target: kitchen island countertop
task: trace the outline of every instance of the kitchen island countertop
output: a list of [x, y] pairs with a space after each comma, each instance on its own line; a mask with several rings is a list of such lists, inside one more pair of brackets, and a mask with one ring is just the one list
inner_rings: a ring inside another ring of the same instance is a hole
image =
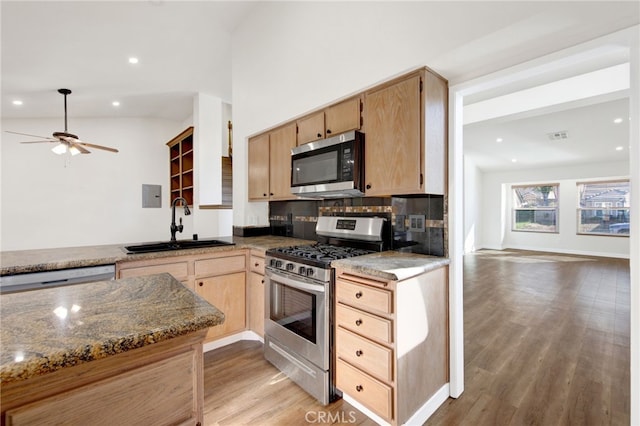
[[48, 271], [53, 270], [113, 264], [124, 261], [144, 260], [190, 254], [212, 253], [240, 249], [252, 249], [265, 250], [276, 247], [296, 245], [312, 244], [316, 241], [278, 236], [268, 235], [253, 237], [221, 237], [220, 240], [234, 243], [234, 245], [206, 248], [193, 248], [185, 250], [175, 250], [159, 252], [132, 254], [128, 254], [124, 248], [125, 244], [86, 246], [77, 247], [8, 251], [0, 252], [0, 275], [8, 275]]
[[376, 277], [388, 280], [404, 280], [447, 265], [450, 263], [450, 259], [443, 257], [439, 257], [395, 251], [387, 251], [383, 252], [343, 259], [332, 262], [332, 266], [344, 270]]
[[223, 313], [189, 290], [167, 273], [154, 275], [37, 290], [37, 298], [32, 291], [2, 295], [1, 320], [0, 383], [5, 384], [24, 380], [87, 362], [100, 359], [167, 340], [220, 324], [225, 320]]

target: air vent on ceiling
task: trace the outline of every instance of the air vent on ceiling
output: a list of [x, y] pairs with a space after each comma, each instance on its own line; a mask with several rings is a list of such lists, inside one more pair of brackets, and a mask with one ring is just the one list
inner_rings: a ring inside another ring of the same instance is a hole
[[557, 140], [561, 140], [568, 139], [569, 137], [568, 131], [564, 130], [563, 131], [559, 131], [548, 133], [547, 134], [548, 138], [553, 141]]

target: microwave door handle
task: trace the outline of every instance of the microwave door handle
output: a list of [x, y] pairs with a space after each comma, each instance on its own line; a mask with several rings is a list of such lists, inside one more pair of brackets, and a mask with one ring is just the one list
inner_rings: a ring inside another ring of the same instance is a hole
[[305, 291], [319, 293], [324, 293], [324, 286], [319, 285], [315, 284], [311, 284], [289, 278], [280, 274], [277, 274], [267, 269], [266, 274], [269, 279], [274, 279], [277, 281], [290, 287]]

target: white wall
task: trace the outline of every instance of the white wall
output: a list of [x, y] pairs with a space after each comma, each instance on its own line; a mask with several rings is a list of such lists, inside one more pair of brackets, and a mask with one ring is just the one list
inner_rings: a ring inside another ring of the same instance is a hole
[[[613, 162], [558, 168], [522, 170], [510, 172], [485, 172], [480, 190], [482, 215], [480, 240], [476, 248], [504, 249], [510, 248], [628, 258], [629, 254], [629, 238], [619, 237], [584, 235], [576, 235], [577, 223], [577, 191], [576, 182], [614, 177], [628, 177], [629, 162]], [[511, 230], [512, 207], [511, 202], [511, 184], [559, 183], [559, 233], [547, 233], [515, 232]]]
[[[114, 147], [120, 150], [118, 154], [92, 149], [92, 154], [73, 156], [66, 168], [64, 157], [51, 153], [52, 144], [21, 144], [17, 142], [33, 138], [2, 133], [1, 154], [1, 250], [11, 250], [137, 242], [165, 239], [169, 237], [170, 213], [168, 207], [169, 187], [168, 152], [165, 143], [184, 129], [181, 123], [162, 120], [138, 119], [89, 119], [75, 118], [71, 131], [92, 143]], [[60, 119], [13, 119], [2, 121], [2, 129], [47, 136], [60, 127]], [[142, 208], [141, 184], [162, 184], [162, 208]]]
[[481, 235], [483, 216], [483, 211], [480, 207], [482, 200], [481, 191], [483, 183], [483, 174], [471, 158], [464, 156], [464, 252], [466, 253], [475, 251], [482, 246]]

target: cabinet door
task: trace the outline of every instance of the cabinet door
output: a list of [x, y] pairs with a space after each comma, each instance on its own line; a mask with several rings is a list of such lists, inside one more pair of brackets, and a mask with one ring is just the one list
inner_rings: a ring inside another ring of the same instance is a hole
[[224, 323], [210, 328], [207, 336], [207, 340], [211, 340], [218, 337], [235, 333], [245, 329], [245, 272], [236, 273], [197, 280], [196, 288], [196, 292], [206, 300], [224, 313], [225, 317]]
[[296, 145], [296, 124], [292, 123], [274, 131], [269, 134], [270, 140], [270, 150], [269, 154], [270, 162], [269, 175], [270, 197], [271, 200], [295, 199], [295, 197], [291, 192], [291, 151]]
[[264, 298], [264, 276], [255, 272], [251, 272], [248, 288], [249, 308], [249, 329], [253, 331], [262, 337], [264, 337], [264, 317], [265, 313]]
[[322, 111], [301, 119], [297, 121], [297, 145], [301, 145], [307, 143], [317, 140], [323, 139], [325, 136], [325, 115]]
[[268, 133], [249, 139], [248, 144], [248, 200], [269, 200], [269, 156], [270, 146]]
[[347, 131], [360, 129], [361, 124], [360, 120], [361, 116], [361, 108], [360, 97], [351, 99], [330, 107], [326, 109], [325, 113], [326, 133], [326, 137], [330, 137]]
[[[365, 121], [367, 129], [365, 156], [366, 190], [367, 196], [379, 196], [420, 192], [421, 166], [421, 111], [420, 76], [416, 75], [390, 86], [365, 94]], [[389, 164], [397, 165], [389, 168]]]

